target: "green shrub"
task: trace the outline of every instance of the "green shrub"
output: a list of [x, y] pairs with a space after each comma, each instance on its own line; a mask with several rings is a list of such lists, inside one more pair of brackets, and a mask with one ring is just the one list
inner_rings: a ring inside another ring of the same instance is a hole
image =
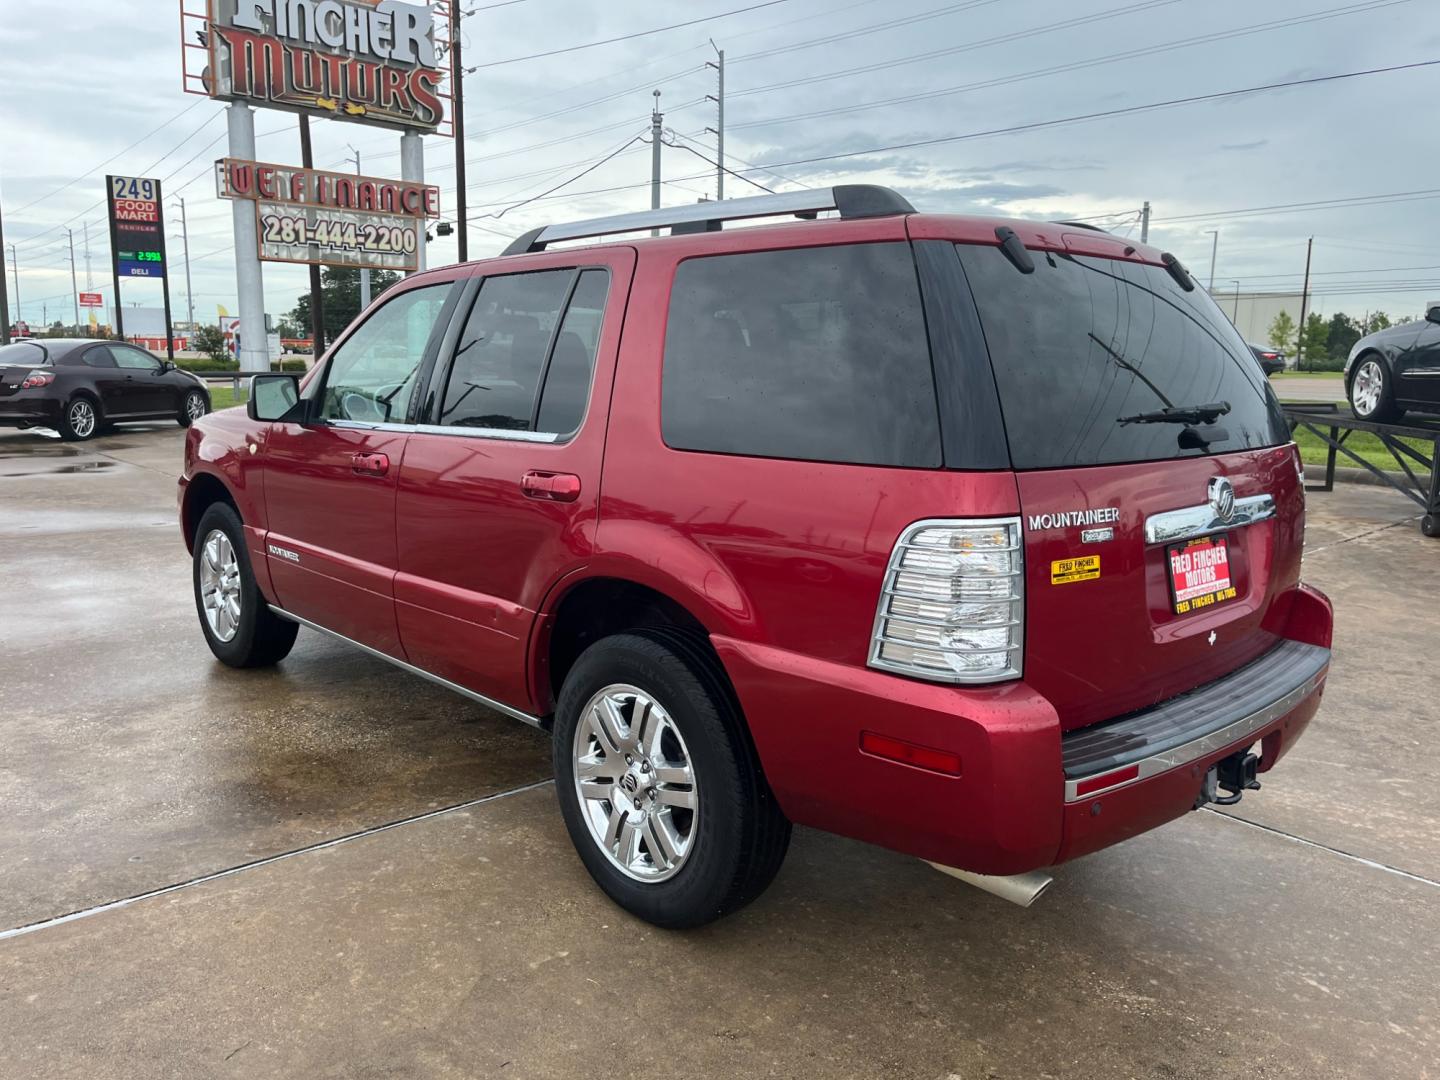
[[181, 369], [193, 372], [239, 371], [239, 362], [232, 359], [219, 360], [202, 357], [198, 359], [178, 359], [174, 362]]
[[281, 361], [272, 361], [270, 370], [280, 372], [295, 372], [302, 373], [306, 372], [308, 368], [304, 360], [298, 359], [285, 359]]

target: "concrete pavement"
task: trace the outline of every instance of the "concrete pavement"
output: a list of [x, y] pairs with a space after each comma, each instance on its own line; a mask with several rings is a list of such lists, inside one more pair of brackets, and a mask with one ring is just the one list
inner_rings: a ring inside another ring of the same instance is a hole
[[[1306, 576], [1333, 595], [1338, 611], [1335, 667], [1318, 721], [1257, 793], [1223, 815], [1206, 811], [1066, 867], [1038, 906], [1024, 912], [892, 853], [801, 829], [774, 888], [738, 916], [694, 934], [665, 934], [621, 914], [589, 883], [554, 808], [545, 737], [308, 632], [275, 672], [234, 673], [212, 662], [196, 625], [172, 504], [180, 435], [174, 425], [125, 431], [78, 450], [29, 435], [0, 435], [0, 806], [0, 933], [79, 910], [86, 916], [0, 941], [0, 1075], [8, 1077], [571, 1077], [576, 1075], [854, 1077], [1426, 1077], [1440, 1058], [1440, 884], [1437, 710], [1431, 691], [1440, 542], [1421, 538], [1401, 495], [1359, 487], [1311, 497]], [[489, 795], [496, 798], [379, 831], [375, 828]], [[91, 908], [175, 885], [180, 887], [90, 915]]]

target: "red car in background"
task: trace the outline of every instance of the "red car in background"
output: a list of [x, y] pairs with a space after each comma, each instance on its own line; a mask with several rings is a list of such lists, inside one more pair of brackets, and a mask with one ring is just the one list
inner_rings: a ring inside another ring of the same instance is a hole
[[[797, 822], [917, 855], [1003, 893], [1008, 880], [1112, 845], [1211, 801], [1234, 802], [1291, 747], [1317, 711], [1330, 660], [1331, 605], [1300, 578], [1305, 510], [1299, 458], [1273, 394], [1231, 323], [1174, 257], [1085, 227], [919, 214], [887, 188], [837, 187], [548, 227], [519, 238], [502, 257], [411, 276], [360, 317], [308, 376], [257, 375], [248, 409], [204, 417], [188, 433], [179, 495], [202, 629], [215, 656], [236, 667], [276, 664], [310, 626], [552, 733], [559, 807], [582, 860], [602, 889], [631, 912], [666, 927], [694, 926], [744, 905], [771, 882]], [[556, 244], [660, 228], [671, 236], [555, 248]], [[808, 220], [721, 232], [726, 221], [778, 214]]]

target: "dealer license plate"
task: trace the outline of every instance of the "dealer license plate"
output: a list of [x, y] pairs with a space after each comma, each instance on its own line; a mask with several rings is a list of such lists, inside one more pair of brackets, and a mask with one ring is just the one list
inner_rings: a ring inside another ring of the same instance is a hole
[[1232, 582], [1227, 536], [1214, 536], [1193, 540], [1170, 547], [1167, 552], [1174, 610], [1178, 615], [1193, 612], [1236, 598], [1237, 591]]

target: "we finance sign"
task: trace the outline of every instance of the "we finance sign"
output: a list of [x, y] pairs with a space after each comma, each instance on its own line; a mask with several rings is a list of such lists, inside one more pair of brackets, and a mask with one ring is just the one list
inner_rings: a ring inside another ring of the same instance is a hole
[[203, 78], [207, 93], [216, 98], [406, 130], [434, 132], [445, 119], [449, 70], [442, 58], [444, 29], [431, 6], [390, 0], [209, 0], [205, 37], [210, 62]]

